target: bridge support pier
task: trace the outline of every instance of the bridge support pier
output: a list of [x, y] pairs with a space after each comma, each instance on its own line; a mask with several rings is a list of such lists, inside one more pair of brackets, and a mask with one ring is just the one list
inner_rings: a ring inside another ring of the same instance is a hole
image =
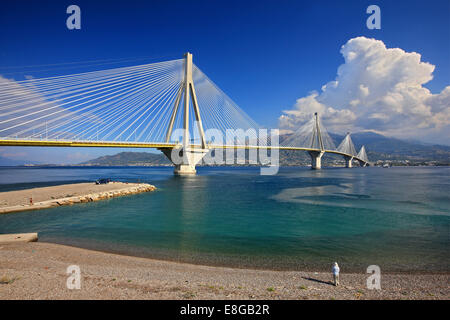
[[[192, 175], [197, 173], [195, 167], [209, 151], [207, 148], [203, 126], [198, 103], [192, 74], [193, 70], [192, 53], [185, 53], [185, 74], [184, 79], [179, 88], [169, 123], [168, 129], [166, 133], [166, 143], [170, 142], [173, 133], [173, 129], [178, 112], [182, 99], [184, 93], [184, 111], [182, 116], [183, 126], [183, 135], [182, 144], [173, 148], [162, 148], [160, 149], [175, 166], [174, 175]], [[192, 104], [198, 131], [201, 142], [201, 147], [194, 147], [191, 144], [189, 123], [190, 107], [190, 100], [192, 100]]]
[[311, 157], [311, 169], [316, 170], [321, 169], [321, 159], [324, 153], [323, 151], [310, 151], [308, 152]]
[[194, 148], [188, 148], [187, 152], [184, 152], [183, 148], [179, 147], [174, 149], [168, 148], [160, 149], [164, 154], [175, 166], [174, 171], [174, 175], [196, 175], [196, 166], [209, 151], [208, 149]]
[[367, 166], [367, 162], [359, 160], [358, 160], [360, 167], [366, 167]]
[[352, 168], [352, 161], [354, 157], [350, 156], [344, 156], [345, 162], [345, 167], [348, 168]]

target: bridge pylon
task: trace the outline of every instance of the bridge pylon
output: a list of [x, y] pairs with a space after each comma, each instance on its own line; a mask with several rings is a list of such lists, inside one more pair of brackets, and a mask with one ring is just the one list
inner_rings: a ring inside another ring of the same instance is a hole
[[358, 153], [357, 158], [358, 156], [358, 161], [361, 167], [365, 167], [370, 164], [369, 163], [369, 162], [365, 148], [365, 146], [363, 145]]
[[[184, 79], [179, 88], [169, 123], [166, 135], [166, 143], [170, 142], [174, 124], [180, 107], [181, 99], [184, 94], [183, 121], [183, 137], [182, 144], [174, 148], [160, 149], [172, 162], [175, 166], [174, 173], [178, 175], [190, 175], [196, 173], [195, 165], [205, 156], [208, 151], [206, 143], [205, 136], [193, 79], [192, 75], [193, 65], [192, 53], [187, 52], [185, 55], [185, 61], [184, 65], [185, 69]], [[198, 131], [200, 136], [201, 144], [201, 148], [194, 148], [191, 144], [190, 140], [189, 119], [190, 103], [191, 99]]]
[[337, 150], [343, 153], [344, 160], [345, 162], [345, 167], [347, 168], [351, 168], [352, 166], [352, 162], [355, 157], [357, 157], [357, 154], [349, 132], [347, 132], [346, 136], [338, 147]]
[[317, 145], [318, 147], [319, 151], [308, 151], [308, 152], [311, 157], [311, 169], [316, 170], [321, 169], [321, 159], [323, 155], [325, 152], [325, 150], [321, 133], [320, 129], [319, 120], [317, 112], [313, 115], [315, 116], [315, 120], [313, 129], [313, 133], [311, 139], [311, 143], [310, 147], [315, 149]]

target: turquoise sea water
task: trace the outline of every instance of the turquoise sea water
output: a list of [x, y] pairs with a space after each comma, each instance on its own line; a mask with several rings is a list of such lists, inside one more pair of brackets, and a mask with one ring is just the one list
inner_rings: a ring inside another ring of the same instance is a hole
[[338, 261], [342, 269], [348, 271], [363, 271], [370, 263], [379, 265], [382, 271], [450, 271], [450, 168], [425, 167], [377, 168], [328, 168], [318, 171], [298, 167], [282, 168], [276, 176], [260, 176], [258, 168], [198, 168], [198, 175], [191, 177], [175, 177], [171, 168], [125, 167], [117, 168], [91, 168], [0, 168], [0, 191], [94, 180], [100, 177], [110, 177], [116, 180], [134, 182], [138, 181], [154, 184], [159, 189], [154, 192], [96, 202], [42, 210], [0, 215], [0, 233], [38, 232], [40, 240], [120, 253], [203, 264], [274, 269], [289, 269], [328, 270], [332, 262]]

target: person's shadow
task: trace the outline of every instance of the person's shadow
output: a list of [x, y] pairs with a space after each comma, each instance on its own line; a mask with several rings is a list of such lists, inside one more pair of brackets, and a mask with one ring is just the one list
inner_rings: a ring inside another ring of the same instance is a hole
[[330, 281], [325, 281], [321, 280], [308, 277], [302, 277], [303, 279], [316, 282], [319, 283], [326, 284], [334, 286], [334, 283]]

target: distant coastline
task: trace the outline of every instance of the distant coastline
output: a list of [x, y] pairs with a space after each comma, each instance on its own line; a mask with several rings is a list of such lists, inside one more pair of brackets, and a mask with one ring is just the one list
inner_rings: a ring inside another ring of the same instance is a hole
[[[167, 164], [139, 163], [137, 164], [133, 163], [131, 164], [31, 164], [8, 166], [0, 166], [4, 168], [59, 168], [57, 167], [66, 168], [78, 168], [113, 167], [160, 167], [164, 168], [174, 166], [171, 164]], [[376, 167], [382, 167], [386, 165], [393, 167], [443, 167], [450, 166], [450, 162], [424, 161], [419, 162], [403, 161], [383, 161], [379, 160], [372, 165]], [[261, 165], [248, 164], [218, 165], [209, 165], [199, 164], [198, 167], [260, 167]], [[310, 164], [304, 163], [306, 164], [285, 164], [279, 166], [281, 167], [310, 167]], [[343, 167], [343, 164], [328, 164], [323, 168], [330, 167]]]
[[[380, 166], [386, 165], [393, 166], [450, 166], [450, 146], [444, 145], [433, 145], [412, 141], [406, 141], [388, 137], [371, 132], [361, 132], [352, 134], [352, 139], [357, 149], [364, 145], [370, 162]], [[165, 167], [173, 165], [162, 153], [158, 153], [152, 152], [119, 152], [115, 154], [102, 156], [79, 163], [75, 164], [64, 164], [64, 160], [59, 163], [49, 163], [57, 160], [41, 160], [39, 163], [32, 158], [24, 158], [17, 160], [7, 159], [0, 154], [0, 166], [41, 167], [58, 167], [62, 166], [66, 167], [97, 166], [140, 166]], [[279, 162], [281, 167], [294, 166], [309, 166], [311, 162], [310, 157], [307, 152], [287, 150], [281, 150], [279, 153]], [[323, 167], [339, 167], [345, 165], [342, 156], [327, 154], [322, 159]], [[343, 140], [342, 136], [334, 134], [330, 134], [335, 142]], [[280, 145], [286, 137], [280, 136]], [[247, 164], [235, 166], [249, 166]]]

